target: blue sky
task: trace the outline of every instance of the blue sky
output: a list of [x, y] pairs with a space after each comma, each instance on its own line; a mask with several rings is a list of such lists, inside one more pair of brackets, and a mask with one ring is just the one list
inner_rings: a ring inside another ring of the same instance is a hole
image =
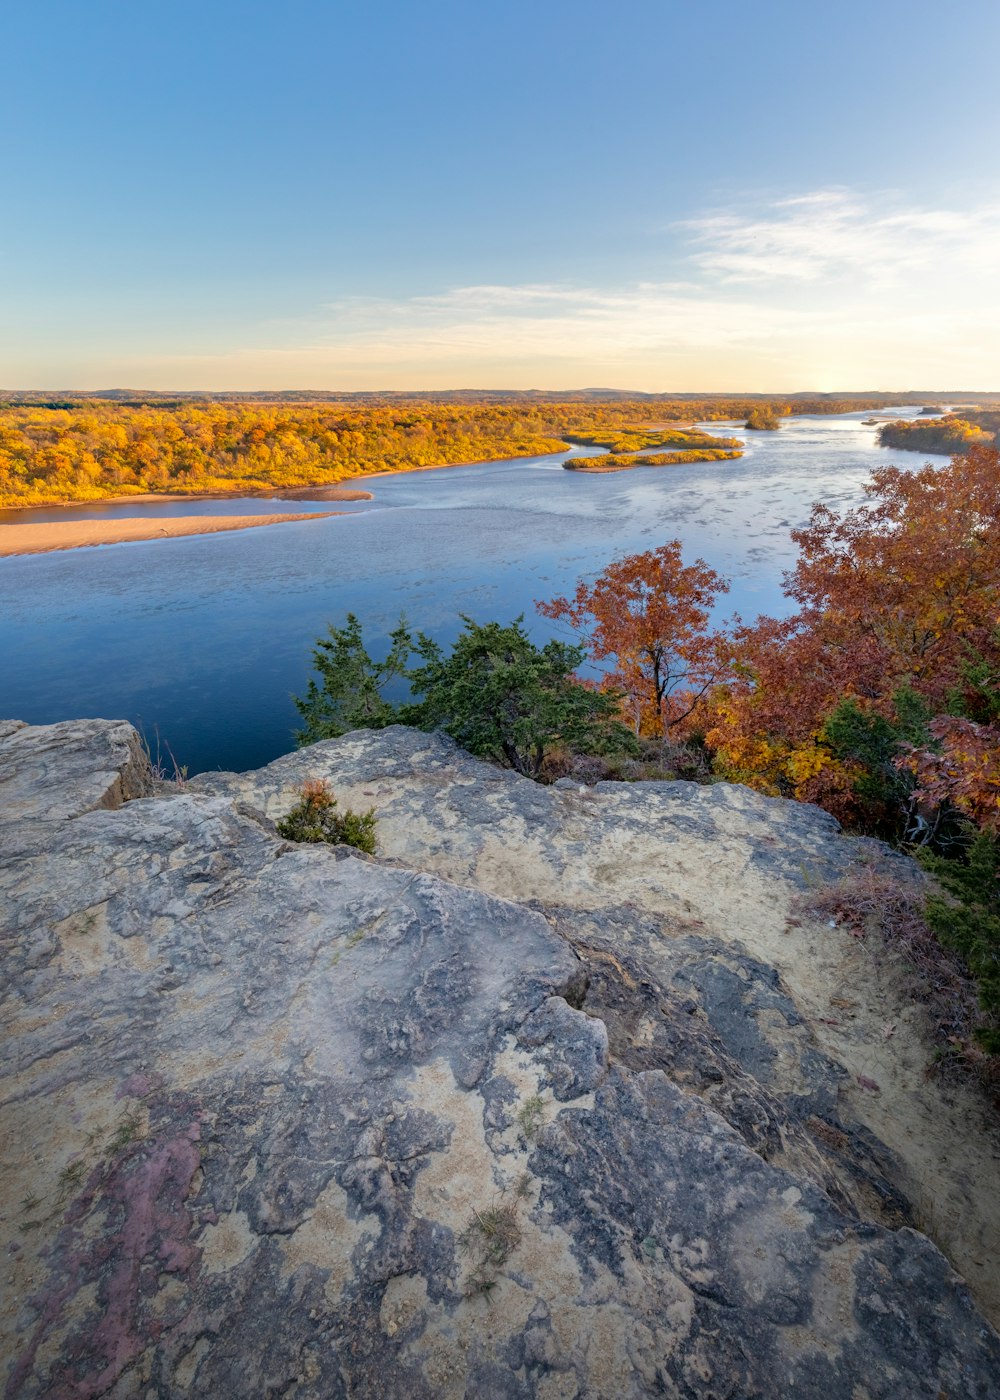
[[442, 0], [355, 3], [120, 0], [22, 0], [4, 16], [5, 77], [0, 94], [5, 172], [0, 210], [0, 384], [8, 387], [327, 388], [613, 385], [651, 390], [1000, 386], [1000, 107], [996, 82], [1000, 13], [998, 0], [873, 0], [819, 6], [764, 0], [513, 1], [492, 7]]

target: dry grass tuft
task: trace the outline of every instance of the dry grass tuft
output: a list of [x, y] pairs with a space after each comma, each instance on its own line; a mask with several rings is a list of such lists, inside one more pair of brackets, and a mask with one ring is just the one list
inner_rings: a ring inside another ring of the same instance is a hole
[[530, 1193], [531, 1177], [524, 1172], [517, 1180], [505, 1187], [502, 1193], [487, 1207], [473, 1210], [469, 1223], [458, 1239], [460, 1251], [470, 1257], [471, 1265], [465, 1288], [466, 1297], [484, 1297], [488, 1301], [499, 1280], [500, 1272], [521, 1242], [522, 1233], [518, 1218], [518, 1208]]

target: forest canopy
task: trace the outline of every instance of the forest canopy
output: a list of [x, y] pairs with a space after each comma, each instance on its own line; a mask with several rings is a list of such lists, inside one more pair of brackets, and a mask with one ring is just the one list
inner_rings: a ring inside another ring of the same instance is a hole
[[[573, 439], [631, 451], [673, 444], [688, 449], [698, 447], [697, 435], [680, 425], [696, 421], [745, 420], [762, 402], [755, 397], [597, 398], [568, 395], [562, 400], [530, 395], [383, 397], [366, 400], [266, 401], [247, 396], [228, 399], [123, 395], [119, 397], [0, 396], [0, 506], [30, 506], [152, 493], [185, 494], [249, 492], [339, 483], [365, 474], [559, 452]], [[794, 412], [831, 413], [879, 408], [900, 400], [898, 395], [849, 398], [818, 396], [794, 400]], [[788, 400], [773, 405], [777, 412], [787, 412]]]

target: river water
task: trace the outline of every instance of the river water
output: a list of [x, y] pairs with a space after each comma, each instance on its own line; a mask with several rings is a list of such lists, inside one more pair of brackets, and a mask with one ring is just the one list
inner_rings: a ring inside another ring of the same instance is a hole
[[[358, 614], [374, 652], [404, 610], [411, 625], [447, 643], [459, 631], [458, 613], [506, 622], [523, 612], [536, 639], [569, 633], [535, 614], [534, 601], [570, 591], [579, 577], [594, 577], [613, 559], [679, 537], [689, 560], [699, 555], [732, 582], [717, 616], [788, 612], [780, 577], [796, 556], [788, 531], [806, 520], [814, 500], [841, 509], [860, 502], [872, 466], [892, 462], [914, 469], [924, 457], [880, 447], [859, 414], [786, 419], [778, 432], [748, 433], [746, 456], [736, 461], [588, 476], [562, 469], [563, 455], [386, 476], [360, 483], [374, 492], [374, 501], [330, 506], [345, 513], [331, 519], [235, 532], [0, 559], [0, 715], [39, 724], [83, 716], [125, 717], [143, 729], [154, 752], [158, 743], [191, 771], [256, 767], [291, 749], [297, 716], [291, 697], [306, 687], [313, 640], [350, 610]], [[233, 499], [73, 507], [75, 518], [322, 511], [323, 503]], [[67, 519], [67, 510], [18, 513], [17, 519]], [[708, 430], [743, 435], [737, 425], [707, 424]], [[893, 417], [916, 416], [918, 405]]]

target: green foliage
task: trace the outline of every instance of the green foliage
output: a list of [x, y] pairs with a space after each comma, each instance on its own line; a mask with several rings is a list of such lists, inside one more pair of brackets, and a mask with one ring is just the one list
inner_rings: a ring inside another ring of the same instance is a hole
[[[429, 730], [442, 728], [470, 753], [491, 759], [533, 778], [539, 778], [546, 758], [558, 746], [579, 753], [633, 753], [634, 738], [617, 719], [618, 695], [586, 687], [573, 673], [585, 658], [585, 649], [554, 641], [540, 648], [533, 645], [519, 618], [506, 627], [494, 622], [482, 626], [463, 616], [464, 628], [450, 654], [421, 632], [414, 639], [401, 619], [385, 662], [375, 663], [366, 650], [358, 618], [349, 614], [345, 628], [331, 628], [314, 653], [321, 681], [311, 680], [305, 697], [295, 701], [305, 722], [297, 738], [302, 745], [359, 727], [381, 728], [394, 721]], [[410, 683], [413, 700], [396, 706], [385, 697], [384, 688], [402, 678]], [[410, 670], [405, 663], [414, 654], [421, 664]]]
[[319, 640], [313, 652], [314, 664], [320, 676], [320, 684], [310, 679], [305, 697], [294, 700], [305, 722], [296, 737], [301, 745], [336, 737], [357, 728], [381, 729], [397, 720], [396, 708], [384, 698], [383, 689], [406, 674], [406, 666], [413, 648], [413, 641], [403, 617], [390, 636], [390, 651], [382, 662], [374, 662], [364, 646], [360, 621], [353, 613], [348, 613], [344, 628], [329, 627], [327, 637]]
[[930, 708], [922, 698], [908, 686], [902, 686], [893, 697], [894, 718], [890, 719], [861, 705], [853, 696], [841, 700], [824, 723], [820, 736], [837, 760], [851, 764], [856, 772], [853, 788], [868, 809], [876, 826], [897, 823], [905, 811], [914, 783], [912, 773], [898, 766], [897, 761], [906, 744], [927, 743], [928, 737], [927, 724], [931, 716]]
[[490, 758], [525, 775], [538, 778], [547, 755], [557, 745], [582, 753], [628, 749], [635, 741], [617, 718], [619, 695], [585, 687], [573, 674], [586, 656], [585, 648], [553, 641], [536, 648], [523, 628], [523, 616], [506, 626], [493, 622], [481, 626], [463, 615], [464, 629], [448, 656], [437, 644], [421, 636], [416, 647], [425, 664], [409, 674], [413, 690], [423, 701], [401, 711], [401, 719], [427, 729], [442, 728], [470, 753]]
[[982, 652], [969, 649], [969, 653], [961, 668], [962, 683], [951, 691], [948, 698], [948, 713], [957, 717], [967, 718], [982, 724], [997, 724], [1000, 720], [1000, 666], [995, 658], [1000, 654], [1000, 626], [992, 634], [993, 656], [986, 656]]
[[920, 853], [920, 861], [936, 879], [945, 893], [929, 897], [926, 910], [928, 923], [942, 944], [961, 954], [978, 986], [981, 1008], [987, 1013], [988, 1023], [975, 1034], [987, 1053], [1000, 1054], [1000, 841], [986, 832], [978, 832], [971, 840], [962, 859], [953, 859], [925, 851]]
[[360, 814], [349, 810], [342, 813], [335, 812], [336, 800], [326, 783], [321, 780], [307, 783], [303, 786], [301, 799], [276, 826], [279, 835], [288, 840], [306, 843], [323, 843], [348, 845], [368, 854], [375, 854], [375, 834], [376, 820], [374, 808]]
[[528, 1097], [517, 1112], [516, 1119], [522, 1135], [527, 1142], [531, 1142], [538, 1134], [545, 1121], [545, 1104], [540, 1095], [535, 1094]]

